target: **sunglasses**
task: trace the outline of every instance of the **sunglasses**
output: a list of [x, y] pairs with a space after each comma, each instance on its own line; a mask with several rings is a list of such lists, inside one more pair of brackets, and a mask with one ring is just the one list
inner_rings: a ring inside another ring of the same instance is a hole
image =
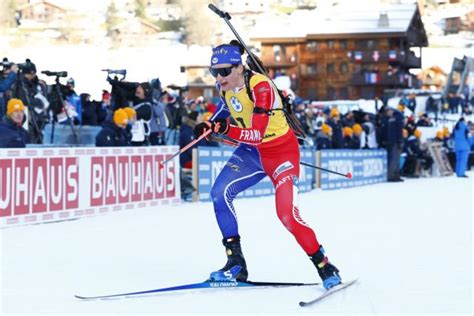
[[219, 75], [222, 77], [226, 77], [230, 75], [232, 71], [233, 68], [239, 66], [237, 65], [231, 65], [231, 66], [223, 68], [214, 68], [210, 67], [209, 70], [213, 77], [217, 77]]

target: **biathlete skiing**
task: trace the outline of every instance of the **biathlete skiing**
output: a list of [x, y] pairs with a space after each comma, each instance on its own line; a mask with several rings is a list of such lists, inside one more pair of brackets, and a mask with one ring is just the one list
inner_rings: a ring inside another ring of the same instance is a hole
[[[234, 198], [241, 192], [257, 183], [267, 175], [271, 180], [275, 188], [276, 211], [279, 219], [308, 256], [316, 268], [325, 288], [328, 289], [341, 283], [338, 269], [330, 263], [312, 228], [300, 217], [297, 203], [300, 153], [297, 139], [282, 110], [283, 102], [273, 83], [264, 75], [253, 71], [245, 67], [242, 62], [243, 47], [237, 43], [219, 45], [213, 49], [209, 71], [216, 79], [216, 85], [220, 95], [220, 101], [214, 115], [208, 120], [197, 125], [194, 130], [196, 138], [211, 129], [213, 133], [225, 135], [240, 144], [216, 179], [211, 191], [211, 195], [217, 222], [221, 231], [228, 261], [223, 268], [210, 274], [210, 281], [246, 281], [248, 277], [248, 270], [242, 250], [236, 213], [233, 204]], [[236, 124], [231, 124], [231, 117]]]

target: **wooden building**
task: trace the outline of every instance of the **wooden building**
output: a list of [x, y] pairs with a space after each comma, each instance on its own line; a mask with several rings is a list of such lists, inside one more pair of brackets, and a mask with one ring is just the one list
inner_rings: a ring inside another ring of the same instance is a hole
[[427, 37], [418, 8], [416, 4], [392, 5], [383, 5], [366, 8], [357, 7], [357, 1], [350, 7], [338, 5], [324, 10], [316, 10], [294, 13], [285, 20], [281, 17], [275, 24], [265, 21], [257, 25], [255, 33], [251, 39], [255, 43], [259, 43], [261, 48], [261, 59], [273, 75], [284, 73], [292, 78], [292, 89], [304, 99], [321, 100], [372, 98], [382, 96], [385, 89], [402, 89], [419, 87], [417, 78], [409, 73], [409, 69], [421, 67], [422, 47], [428, 46]]
[[160, 28], [152, 23], [146, 20], [140, 18], [134, 17], [127, 20], [119, 24], [112, 29], [113, 36], [118, 44], [122, 46], [130, 46], [132, 42], [134, 46], [146, 46], [152, 43], [158, 39]]

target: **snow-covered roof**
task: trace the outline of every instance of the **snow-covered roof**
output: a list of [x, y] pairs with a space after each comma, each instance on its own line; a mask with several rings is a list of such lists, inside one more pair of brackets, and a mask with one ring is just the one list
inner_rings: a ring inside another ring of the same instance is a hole
[[[358, 0], [353, 2], [335, 6], [310, 10], [302, 10], [296, 11], [286, 18], [281, 16], [274, 20], [264, 19], [260, 19], [257, 23], [255, 30], [252, 35], [253, 38], [300, 38], [313, 35], [322, 34], [328, 35], [333, 34], [382, 33], [403, 33], [407, 31], [416, 12], [417, 8], [416, 4], [374, 4], [369, 6], [361, 5]], [[388, 20], [387, 26], [380, 26], [380, 16], [386, 13]]]

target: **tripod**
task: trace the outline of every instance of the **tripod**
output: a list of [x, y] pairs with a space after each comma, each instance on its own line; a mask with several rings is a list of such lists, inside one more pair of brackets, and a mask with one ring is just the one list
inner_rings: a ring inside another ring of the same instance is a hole
[[54, 113], [54, 109], [61, 109], [65, 113], [68, 123], [70, 126], [71, 130], [74, 140], [74, 144], [77, 145], [78, 143], [78, 138], [74, 128], [72, 120], [69, 115], [68, 111], [64, 105], [64, 100], [62, 96], [61, 89], [61, 85], [59, 81], [60, 76], [56, 74], [55, 83], [52, 90], [53, 96], [53, 100], [54, 100], [52, 105], [53, 111], [52, 129], [51, 136], [51, 145], [54, 141], [55, 123], [57, 120], [57, 114]]
[[[28, 128], [29, 132], [32, 136], [32, 142], [39, 144], [43, 143], [43, 136], [42, 131], [37, 120], [37, 115], [34, 111], [34, 107], [31, 101], [32, 101], [29, 94], [24, 85], [23, 79], [23, 75], [19, 69], [16, 79], [15, 84], [15, 88], [13, 92], [13, 97], [17, 98], [23, 101], [27, 105], [28, 111]], [[29, 130], [31, 126], [32, 130]]]

